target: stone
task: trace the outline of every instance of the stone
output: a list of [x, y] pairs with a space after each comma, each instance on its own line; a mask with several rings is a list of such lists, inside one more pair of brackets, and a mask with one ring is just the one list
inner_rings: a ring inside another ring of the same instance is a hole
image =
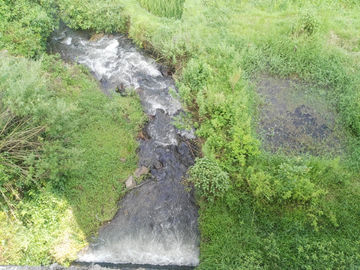
[[52, 264], [49, 266], [49, 268], [50, 270], [54, 270], [61, 269], [61, 267], [56, 263]]
[[102, 38], [103, 36], [104, 38], [104, 33], [94, 33], [96, 34], [92, 34], [90, 39], [89, 40], [89, 41], [93, 41], [93, 42], [98, 40]]
[[121, 162], [125, 163], [126, 162], [126, 158], [121, 157], [120, 160]]
[[131, 189], [129, 188], [134, 188], [136, 185], [136, 183], [132, 175], [130, 176], [129, 176], [125, 183], [126, 187], [126, 188]]
[[120, 94], [121, 96], [126, 97], [128, 93], [127, 94], [126, 89], [123, 83], [122, 83], [116, 87], [115, 92]]
[[151, 138], [143, 129], [142, 132], [141, 130], [138, 137], [142, 139], [147, 141], [148, 140]]
[[164, 166], [163, 165], [160, 161], [156, 161], [154, 165], [154, 166], [156, 169], [160, 169]]
[[136, 169], [134, 174], [136, 178], [140, 178], [139, 177], [148, 173], [149, 173], [149, 169], [147, 167], [143, 166], [141, 167], [140, 167]]

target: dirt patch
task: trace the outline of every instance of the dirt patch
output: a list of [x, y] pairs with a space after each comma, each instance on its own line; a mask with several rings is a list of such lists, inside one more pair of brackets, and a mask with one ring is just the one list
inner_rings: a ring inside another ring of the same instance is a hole
[[308, 84], [288, 79], [278, 79], [263, 75], [255, 80], [255, 87], [262, 100], [260, 108], [258, 126], [257, 131], [260, 136], [264, 148], [272, 152], [280, 151], [289, 154], [301, 154], [322, 155], [324, 154], [341, 155], [344, 149], [341, 135], [343, 131], [341, 126], [337, 118], [337, 113], [326, 100], [326, 91], [312, 88], [312, 86]]

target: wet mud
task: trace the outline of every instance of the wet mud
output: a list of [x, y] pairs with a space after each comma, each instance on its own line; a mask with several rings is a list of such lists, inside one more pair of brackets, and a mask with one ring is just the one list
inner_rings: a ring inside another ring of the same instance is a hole
[[257, 132], [262, 142], [262, 146], [265, 150], [273, 152], [281, 152], [287, 154], [295, 154], [324, 155], [328, 154], [337, 155], [341, 155], [344, 150], [344, 143], [341, 135], [343, 131], [336, 112], [326, 99], [325, 90], [315, 89], [309, 84], [294, 80], [273, 78], [274, 77], [263, 75], [254, 80], [255, 88], [261, 99], [258, 117], [258, 121]]

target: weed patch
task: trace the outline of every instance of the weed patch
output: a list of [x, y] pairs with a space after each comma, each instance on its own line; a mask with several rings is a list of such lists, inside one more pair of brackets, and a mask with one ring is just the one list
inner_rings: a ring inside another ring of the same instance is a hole
[[155, 15], [162, 17], [164, 17], [180, 19], [182, 15], [183, 9], [183, 5], [185, 1], [186, 0], [172, 0], [168, 1], [160, 0], [153, 1], [145, 0], [138, 0], [139, 4], [144, 8]]

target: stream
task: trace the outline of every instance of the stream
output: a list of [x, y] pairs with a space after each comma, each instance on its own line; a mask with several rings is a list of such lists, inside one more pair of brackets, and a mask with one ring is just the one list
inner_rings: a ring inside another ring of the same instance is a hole
[[144, 166], [150, 169], [151, 177], [144, 180], [142, 185], [128, 192], [119, 204], [119, 209], [114, 218], [100, 229], [96, 240], [86, 248], [79, 253], [77, 262], [146, 265], [157, 265], [196, 266], [199, 262], [199, 235], [197, 222], [198, 214], [193, 191], [188, 193], [181, 182], [189, 167], [194, 164], [195, 157], [192, 149], [191, 140], [195, 138], [193, 131], [179, 130], [172, 123], [175, 117], [182, 112], [181, 104], [169, 94], [169, 89], [177, 89], [173, 79], [162, 72], [163, 67], [158, 64], [144, 52], [137, 50], [130, 40], [122, 35], [104, 35], [93, 41], [89, 40], [89, 32], [75, 31], [65, 27], [60, 27], [54, 34], [49, 44], [49, 53], [59, 53], [63, 60], [85, 65], [99, 82], [104, 93], [110, 96], [116, 89], [120, 92], [127, 88], [131, 88], [139, 94], [145, 113], [149, 115], [149, 121], [144, 127], [139, 149], [139, 167]]

